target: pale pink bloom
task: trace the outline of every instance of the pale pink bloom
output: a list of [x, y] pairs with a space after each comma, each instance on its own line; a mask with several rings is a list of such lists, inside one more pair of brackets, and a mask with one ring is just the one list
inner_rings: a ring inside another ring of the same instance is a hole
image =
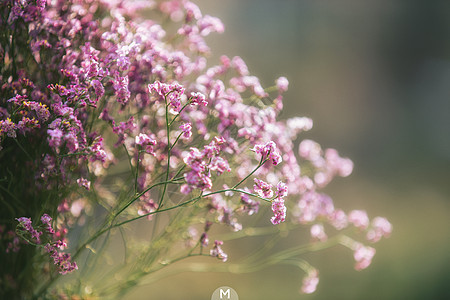
[[327, 149], [325, 152], [325, 158], [327, 165], [327, 167], [330, 171], [330, 173], [335, 173], [340, 174], [338, 175], [342, 177], [346, 177], [348, 176], [352, 173], [353, 169], [353, 162], [349, 159], [340, 157], [336, 149]]
[[383, 237], [389, 237], [392, 231], [392, 226], [390, 222], [385, 218], [381, 217], [377, 217], [373, 219], [371, 223], [371, 227], [367, 233], [367, 240], [371, 241], [372, 242], [377, 242]]
[[322, 155], [322, 150], [319, 144], [311, 140], [307, 139], [305, 139], [300, 143], [299, 148], [299, 153], [300, 157], [304, 158], [310, 161], [315, 162], [322, 159], [321, 157]]
[[241, 208], [240, 207], [240, 211], [247, 213], [248, 215], [252, 215], [258, 212], [260, 203], [261, 202], [253, 200], [246, 194], [241, 194], [241, 203], [243, 204]]
[[86, 190], [90, 190], [90, 188], [91, 182], [88, 180], [84, 178], [80, 178], [76, 180], [78, 181], [77, 182], [79, 186], [85, 188]]
[[158, 204], [156, 203], [151, 199], [147, 196], [139, 202], [138, 206], [138, 210], [137, 212], [139, 216], [148, 215], [145, 217], [149, 220], [153, 219], [152, 218], [152, 216], [150, 213], [154, 212], [158, 208]]
[[367, 268], [371, 263], [373, 257], [374, 257], [376, 250], [373, 248], [369, 246], [365, 246], [361, 243], [357, 243], [354, 250], [354, 258], [356, 262], [355, 267], [355, 269], [359, 271], [360, 270]]
[[311, 226], [310, 231], [311, 237], [315, 240], [321, 241], [325, 241], [327, 240], [327, 236], [324, 230], [324, 226], [321, 224], [313, 224], [315, 225]]
[[54, 234], [55, 232], [51, 225], [52, 219], [48, 214], [43, 214], [41, 217], [41, 222], [45, 225], [47, 230], [50, 234]]
[[206, 99], [205, 95], [199, 92], [192, 92], [191, 95], [190, 102], [191, 100], [191, 105], [198, 105], [207, 106], [208, 102]]
[[86, 205], [85, 206], [85, 202], [81, 199], [73, 202], [70, 209], [71, 214], [75, 217], [79, 217], [81, 214]]
[[315, 269], [311, 271], [310, 271], [306, 277], [303, 280], [301, 289], [301, 293], [310, 294], [316, 291], [317, 286], [319, 282], [318, 273], [319, 272]]
[[235, 56], [231, 61], [231, 63], [232, 67], [236, 69], [236, 70], [240, 76], [245, 76], [249, 75], [249, 71], [247, 66], [243, 59], [241, 57], [237, 56]]
[[224, 26], [220, 19], [213, 17], [209, 15], [205, 15], [203, 18], [199, 19], [197, 23], [199, 28], [199, 31], [202, 36], [206, 36], [213, 32], [223, 33], [224, 31]]
[[297, 133], [304, 131], [308, 131], [312, 129], [313, 125], [313, 123], [312, 119], [305, 117], [295, 117], [287, 120], [286, 123], [287, 127]]
[[277, 185], [276, 197], [283, 198], [287, 196], [288, 194], [288, 188], [286, 184], [280, 181]]
[[265, 198], [270, 198], [273, 196], [272, 185], [268, 183], [267, 183], [262, 180], [255, 178], [254, 181], [255, 183], [253, 188], [255, 193], [259, 195], [260, 197]]
[[348, 220], [347, 216], [344, 211], [337, 209], [329, 216], [330, 224], [338, 230], [341, 230], [347, 227], [348, 225]]
[[223, 245], [223, 241], [217, 240], [214, 242], [214, 246], [213, 249], [210, 250], [210, 255], [214, 257], [216, 257], [224, 262], [226, 262], [228, 258], [228, 255], [221, 249], [221, 245]]
[[270, 141], [265, 144], [258, 144], [254, 146], [251, 150], [258, 154], [261, 154], [262, 157], [271, 160], [273, 165], [278, 165], [282, 160], [282, 158], [278, 150], [276, 145], [274, 141]]
[[280, 93], [284, 92], [288, 90], [288, 87], [289, 83], [287, 78], [285, 77], [279, 77], [276, 81], [276, 85], [279, 93]]
[[154, 155], [154, 151], [153, 146], [155, 146], [157, 144], [156, 140], [153, 139], [146, 134], [144, 133], [140, 133], [139, 135], [135, 137], [135, 144], [143, 147], [147, 153]]
[[188, 139], [192, 136], [192, 128], [191, 123], [185, 123], [179, 126], [179, 127], [183, 132], [183, 138]]
[[364, 230], [369, 226], [369, 219], [366, 212], [362, 210], [352, 210], [348, 215], [348, 221], [358, 228]]
[[286, 215], [286, 207], [282, 198], [277, 198], [272, 201], [272, 210], [274, 214], [274, 215], [271, 219], [272, 224], [275, 225], [280, 224], [280, 223], [285, 221]]

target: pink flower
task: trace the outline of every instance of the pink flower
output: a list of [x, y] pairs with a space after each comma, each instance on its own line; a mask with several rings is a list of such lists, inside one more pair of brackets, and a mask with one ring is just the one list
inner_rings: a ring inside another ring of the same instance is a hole
[[239, 210], [246, 213], [249, 215], [252, 215], [258, 212], [260, 203], [261, 202], [253, 200], [246, 194], [241, 194], [241, 198], [242, 208]]
[[329, 217], [330, 222], [332, 226], [334, 226], [337, 230], [341, 230], [348, 226], [348, 221], [347, 216], [344, 211], [340, 210], [335, 210]]
[[324, 226], [321, 224], [313, 224], [315, 225], [311, 226], [310, 231], [311, 235], [314, 240], [322, 241], [326, 241], [327, 240], [327, 236], [324, 230]]
[[[152, 216], [150, 213], [154, 212], [158, 208], [158, 204], [153, 201], [153, 200], [147, 197], [139, 201], [138, 208], [137, 214], [140, 216], [146, 215], [148, 220], [152, 220]], [[151, 215], [148, 215], [146, 214], [150, 214]]]
[[265, 144], [258, 144], [254, 146], [251, 150], [258, 154], [262, 154], [261, 155], [263, 159], [267, 158], [267, 159], [271, 160], [273, 165], [278, 165], [282, 160], [282, 158], [276, 146], [275, 142], [271, 141], [270, 141]]
[[253, 188], [255, 193], [259, 195], [260, 197], [265, 198], [269, 198], [273, 197], [272, 185], [268, 183], [267, 183], [262, 180], [255, 178], [254, 181], [255, 183]]
[[212, 158], [210, 163], [209, 166], [209, 170], [213, 171], [217, 171], [217, 175], [218, 173], [219, 175], [225, 172], [225, 171], [230, 172], [231, 170], [231, 168], [230, 168], [227, 160], [219, 156], [216, 156]]
[[155, 140], [151, 138], [146, 134], [144, 133], [140, 133], [139, 135], [135, 137], [135, 144], [140, 146], [144, 148], [146, 152], [155, 156], [153, 147], [154, 146], [157, 144], [156, 140]]
[[304, 117], [295, 117], [287, 120], [286, 124], [288, 128], [292, 130], [297, 134], [300, 132], [304, 131], [308, 131], [312, 129], [313, 125], [313, 123], [312, 119]]
[[54, 234], [55, 232], [51, 225], [52, 219], [48, 214], [43, 214], [41, 217], [41, 222], [45, 225], [47, 230], [50, 234]]
[[284, 202], [285, 201], [281, 198], [277, 198], [272, 201], [272, 207], [271, 207], [274, 214], [274, 215], [271, 219], [272, 224], [275, 225], [280, 224], [280, 223], [285, 221], [286, 215], [286, 208]]
[[367, 268], [371, 263], [373, 257], [374, 257], [376, 251], [374, 248], [367, 246], [362, 245], [364, 244], [358, 243], [357, 243], [354, 249], [354, 258], [356, 262], [355, 267], [355, 269], [359, 271], [360, 270]]
[[284, 92], [288, 90], [288, 87], [289, 83], [286, 77], [279, 77], [276, 81], [276, 85], [279, 93], [280, 93]]
[[317, 286], [319, 282], [318, 273], [319, 272], [315, 269], [311, 270], [313, 271], [308, 272], [308, 275], [303, 279], [302, 286], [300, 291], [305, 294], [310, 294], [316, 291]]
[[213, 249], [210, 250], [210, 255], [214, 257], [216, 257], [224, 262], [226, 262], [228, 258], [228, 255], [221, 249], [221, 245], [223, 245], [223, 241], [217, 240], [215, 240]]
[[53, 258], [54, 263], [57, 267], [60, 274], [64, 275], [78, 269], [76, 262], [72, 262], [70, 254], [61, 252], [60, 250], [64, 249], [66, 246], [65, 242], [59, 240], [52, 244], [49, 243], [44, 246], [46, 250], [50, 255], [51, 258]]
[[129, 79], [127, 74], [126, 76], [122, 77], [117, 75], [113, 81], [113, 87], [115, 91], [115, 94], [119, 103], [123, 104], [127, 103], [130, 97], [129, 84]]
[[381, 217], [377, 217], [373, 219], [371, 223], [371, 227], [367, 233], [367, 240], [368, 240], [374, 243], [379, 241], [382, 237], [389, 237], [392, 231], [392, 226], [390, 222], [385, 218]]
[[101, 98], [104, 95], [105, 91], [103, 84], [98, 80], [97, 81], [96, 79], [91, 81], [91, 84], [94, 89], [94, 90], [97, 100]]
[[181, 109], [181, 97], [185, 90], [180, 84], [176, 83], [169, 84], [158, 82], [160, 81], [156, 81], [152, 84], [149, 84], [148, 87], [150, 93], [155, 92], [162, 97], [166, 97], [169, 105], [172, 107], [175, 112], [179, 112]]
[[40, 244], [41, 242], [40, 237], [43, 233], [41, 231], [37, 231], [37, 230], [33, 228], [31, 218], [21, 217], [20, 218], [16, 218], [16, 219], [19, 223], [20, 229], [21, 229], [29, 233], [34, 240], [36, 244]]
[[224, 32], [224, 26], [222, 22], [218, 18], [207, 15], [204, 16], [204, 17], [198, 20], [198, 23], [199, 31], [202, 36], [206, 36], [210, 34], [212, 32], [216, 32], [220, 33]]
[[10, 118], [5, 119], [7, 120], [0, 120], [0, 138], [5, 132], [9, 138], [10, 137], [14, 138], [17, 136], [16, 133], [17, 125], [13, 122], [12, 122]]
[[280, 181], [277, 185], [277, 191], [275, 193], [276, 197], [279, 198], [283, 198], [287, 196], [288, 194], [288, 188], [286, 184]]
[[189, 139], [192, 135], [192, 128], [191, 123], [185, 123], [179, 126], [179, 127], [183, 132], [183, 136], [185, 139]]
[[362, 210], [352, 210], [348, 215], [348, 221], [354, 225], [356, 227], [363, 230], [368, 228], [369, 223], [369, 219], [366, 212]]
[[194, 92], [190, 94], [192, 95], [191, 96], [190, 100], [191, 105], [198, 105], [207, 106], [208, 103], [206, 99], [205, 95], [199, 92]]
[[77, 182], [80, 187], [84, 187], [86, 190], [90, 190], [90, 188], [91, 182], [84, 178], [81, 178], [77, 179]]

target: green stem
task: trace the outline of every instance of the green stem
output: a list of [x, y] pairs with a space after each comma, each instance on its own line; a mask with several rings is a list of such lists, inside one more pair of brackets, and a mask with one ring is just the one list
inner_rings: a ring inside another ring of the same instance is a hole
[[138, 192], [138, 179], [139, 169], [140, 155], [140, 151], [138, 151], [137, 161], [136, 165], [135, 180], [134, 193], [137, 194]]
[[169, 149], [171, 151], [174, 147], [180, 138], [183, 134], [183, 132], [181, 132], [178, 136], [175, 141]]
[[[164, 97], [165, 101], [165, 116], [166, 124], [167, 144], [167, 150], [168, 148], [167, 157], [167, 168], [166, 172], [165, 181], [167, 182], [169, 178], [170, 166], [171, 147], [170, 144], [170, 126], [168, 113], [168, 109], [167, 96]], [[165, 184], [163, 188], [163, 191], [158, 205], [158, 209], [162, 207], [165, 194], [167, 188], [167, 184]]]
[[268, 158], [265, 158], [265, 160], [262, 156], [260, 162], [258, 165], [255, 169], [244, 178], [231, 188], [234, 189], [238, 187], [238, 186], [246, 180], [252, 175], [267, 161], [268, 161]]
[[169, 128], [171, 126], [181, 113], [190, 103], [190, 101], [188, 101], [181, 109], [178, 113], [176, 116], [175, 114], [175, 116], [169, 124]]
[[17, 138], [15, 138], [13, 139], [20, 149], [26, 154], [28, 158], [32, 161], [33, 159], [31, 156], [23, 147], [18, 141]]
[[162, 182], [156, 183], [150, 186], [140, 193], [138, 194], [132, 199], [123, 207], [116, 213], [113, 219], [113, 220], [121, 213], [125, 210], [133, 203], [153, 188], [160, 185], [171, 183], [178, 184], [176, 181], [178, 181], [184, 179], [183, 177], [179, 177], [168, 181], [164, 181]]

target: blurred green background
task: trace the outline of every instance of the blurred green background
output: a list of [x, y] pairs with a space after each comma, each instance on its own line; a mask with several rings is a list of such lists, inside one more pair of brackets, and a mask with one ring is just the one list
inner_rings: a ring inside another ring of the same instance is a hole
[[[324, 147], [337, 148], [342, 155], [352, 158], [355, 164], [354, 172], [349, 178], [337, 180], [326, 190], [333, 198], [337, 207], [345, 209], [366, 209], [370, 217], [381, 215], [387, 217], [395, 227], [391, 237], [376, 244], [377, 253], [370, 268], [359, 272], [353, 269], [353, 258], [350, 250], [339, 247], [308, 255], [308, 259], [320, 272], [320, 282], [316, 293], [309, 295], [298, 294], [303, 274], [293, 267], [282, 265], [251, 274], [203, 273], [180, 274], [137, 289], [128, 299], [209, 299], [217, 286], [232, 286], [243, 300], [268, 299], [450, 299], [450, 1], [391, 0], [387, 1], [349, 1], [225, 0], [219, 1], [203, 0], [196, 1], [203, 13], [219, 17], [225, 25], [226, 33], [208, 38], [215, 55], [241, 56], [247, 63], [251, 73], [259, 77], [265, 86], [271, 85], [278, 76], [286, 76], [291, 84], [285, 99], [285, 109], [282, 117], [307, 116], [314, 120], [314, 129], [303, 136], [316, 140]], [[288, 239], [303, 242], [303, 238], [290, 234]]]

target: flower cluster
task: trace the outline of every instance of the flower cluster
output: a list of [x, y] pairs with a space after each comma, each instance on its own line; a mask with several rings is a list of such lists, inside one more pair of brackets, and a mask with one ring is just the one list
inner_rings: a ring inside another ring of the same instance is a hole
[[[150, 1], [118, 0], [110, 1], [92, 0], [50, 1], [44, 0], [6, 0], [0, 2], [0, 127], [0, 189], [5, 192], [0, 197], [6, 208], [0, 211], [0, 236], [5, 250], [0, 255], [2, 265], [1, 284], [7, 276], [18, 280], [5, 288], [0, 298], [45, 298], [50, 291], [38, 289], [41, 274], [21, 273], [30, 262], [32, 244], [41, 260], [33, 260], [36, 269], [52, 261], [61, 275], [79, 268], [71, 259], [86, 259], [90, 267], [92, 253], [96, 253], [96, 261], [114, 254], [106, 242], [112, 232], [143, 218], [151, 220], [144, 226], [152, 226], [151, 243], [147, 240], [142, 247], [128, 246], [124, 237], [124, 246], [138, 269], [123, 268], [127, 274], [121, 287], [129, 287], [138, 283], [142, 276], [156, 272], [155, 262], [177, 260], [204, 254], [202, 249], [209, 246], [212, 223], [222, 224], [241, 233], [273, 231], [274, 225], [290, 221], [295, 226], [309, 226], [314, 243], [327, 241], [326, 225], [341, 230], [351, 226], [369, 242], [375, 243], [392, 232], [392, 225], [383, 217], [369, 218], [364, 210], [355, 210], [348, 213], [335, 207], [333, 199], [322, 191], [336, 176], [346, 177], [352, 173], [353, 163], [333, 149], [322, 149], [318, 143], [307, 139], [299, 140], [299, 136], [313, 127], [311, 118], [301, 116], [282, 121], [279, 117], [289, 82], [284, 76], [276, 79], [272, 87], [265, 88], [240, 57], [221, 56], [216, 65], [209, 60], [210, 50], [204, 38], [214, 32], [221, 33], [225, 28], [219, 19], [205, 14], [190, 0]], [[352, 250], [359, 270], [367, 267], [375, 253], [374, 249], [352, 239], [339, 241]], [[243, 231], [246, 218], [270, 207], [274, 216], [265, 220], [270, 230]], [[309, 267], [302, 291], [309, 294], [315, 290], [319, 280], [317, 271]], [[222, 239], [218, 236], [208, 254], [225, 262], [229, 257], [222, 249]], [[178, 248], [170, 245], [184, 236], [189, 236], [188, 253], [175, 253]], [[50, 272], [43, 272], [44, 287], [52, 287], [57, 277]], [[73, 256], [63, 252], [69, 237], [76, 250]], [[92, 277], [83, 278], [84, 272], [70, 290], [82, 286]], [[116, 290], [96, 283], [101, 295]], [[276, 257], [267, 257], [268, 264], [280, 260]], [[205, 226], [202, 234], [197, 236], [199, 226]], [[39, 226], [31, 224], [38, 218], [42, 221]], [[43, 211], [51, 211], [52, 215], [41, 215]]]
[[[47, 214], [42, 214], [41, 221], [44, 226], [46, 234], [46, 239], [49, 241], [43, 247], [50, 255], [60, 274], [66, 274], [75, 270], [78, 269], [76, 262], [72, 262], [70, 254], [62, 252], [67, 246], [65, 239], [56, 240], [57, 236], [51, 224], [52, 218]], [[17, 230], [18, 230], [17, 234], [22, 237], [30, 243], [36, 244], [40, 245], [42, 243], [41, 238], [44, 232], [33, 228], [31, 218], [22, 217], [17, 219], [19, 223]], [[28, 238], [29, 235], [31, 239]]]
[[211, 256], [216, 257], [224, 262], [226, 262], [228, 258], [228, 256], [221, 248], [222, 244], [223, 246], [223, 241], [217, 240], [214, 242], [214, 246], [212, 250], [211, 248], [210, 254]]
[[194, 189], [206, 190], [212, 188], [211, 171], [215, 171], [219, 175], [226, 171], [230, 172], [231, 170], [227, 160], [219, 155], [224, 145], [225, 141], [222, 137], [216, 137], [200, 151], [199, 149], [192, 147], [184, 159], [185, 164], [191, 168], [191, 172], [185, 173], [186, 184], [182, 185], [181, 188], [182, 193], [188, 194]]

